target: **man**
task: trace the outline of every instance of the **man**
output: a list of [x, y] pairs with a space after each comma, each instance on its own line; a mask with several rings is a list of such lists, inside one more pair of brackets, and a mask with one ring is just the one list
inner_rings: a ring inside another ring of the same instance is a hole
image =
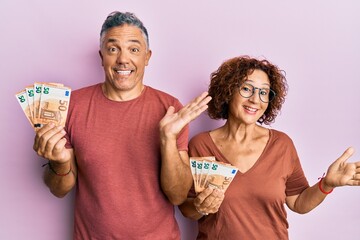
[[174, 216], [174, 209], [172, 204], [179, 205], [185, 200], [192, 183], [192, 179], [188, 164], [187, 146], [188, 140], [188, 129], [186, 125], [205, 110], [210, 99], [205, 92], [182, 108], [180, 102], [172, 96], [143, 84], [144, 71], [151, 57], [147, 31], [140, 20], [132, 13], [115, 12], [109, 15], [102, 26], [99, 51], [105, 75], [104, 82], [72, 92], [67, 122], [65, 128], [48, 124], [37, 131], [33, 147], [37, 154], [49, 160], [44, 175], [45, 182], [54, 196], [63, 197], [76, 185], [74, 239], [180, 239], [179, 229]]

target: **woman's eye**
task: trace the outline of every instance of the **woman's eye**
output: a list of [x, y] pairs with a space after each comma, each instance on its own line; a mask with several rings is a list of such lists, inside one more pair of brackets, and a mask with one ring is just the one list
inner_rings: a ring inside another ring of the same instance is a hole
[[260, 90], [260, 94], [265, 96], [269, 94], [269, 91], [267, 90]]
[[270, 89], [261, 89], [260, 94], [266, 96], [270, 94]]
[[243, 87], [242, 90], [247, 92], [251, 91], [249, 87]]

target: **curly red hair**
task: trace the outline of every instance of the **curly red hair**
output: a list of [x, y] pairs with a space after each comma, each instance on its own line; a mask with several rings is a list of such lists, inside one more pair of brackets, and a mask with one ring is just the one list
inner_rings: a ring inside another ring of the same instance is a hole
[[276, 94], [273, 100], [269, 104], [264, 114], [258, 120], [259, 123], [268, 125], [274, 121], [281, 108], [287, 94], [288, 87], [284, 71], [279, 69], [277, 66], [265, 59], [261, 60], [249, 57], [250, 56], [239, 56], [225, 61], [215, 72], [211, 73], [211, 80], [208, 91], [212, 99], [208, 105], [208, 115], [213, 119], [227, 119], [228, 115], [229, 103], [233, 96], [233, 95], [237, 93], [239, 87], [254, 70], [261, 70], [265, 72], [269, 79], [271, 88]]

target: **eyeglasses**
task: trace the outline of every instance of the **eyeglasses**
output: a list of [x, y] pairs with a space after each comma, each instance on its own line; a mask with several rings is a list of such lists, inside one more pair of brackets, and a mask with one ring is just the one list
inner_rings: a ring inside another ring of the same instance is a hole
[[268, 88], [261, 88], [255, 87], [252, 85], [248, 83], [244, 83], [240, 86], [239, 91], [240, 95], [245, 98], [250, 98], [254, 94], [256, 89], [258, 89], [259, 96], [261, 101], [265, 103], [269, 103], [270, 102], [274, 99], [276, 94], [272, 89]]

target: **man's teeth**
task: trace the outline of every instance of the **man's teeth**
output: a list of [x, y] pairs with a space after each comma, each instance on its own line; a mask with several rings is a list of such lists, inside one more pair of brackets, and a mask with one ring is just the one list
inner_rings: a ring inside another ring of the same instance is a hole
[[258, 109], [247, 107], [248, 106], [244, 106], [246, 110], [247, 109], [249, 111], [256, 112], [257, 110]]
[[131, 70], [126, 71], [122, 71], [118, 70], [117, 73], [121, 75], [129, 75], [131, 72]]

